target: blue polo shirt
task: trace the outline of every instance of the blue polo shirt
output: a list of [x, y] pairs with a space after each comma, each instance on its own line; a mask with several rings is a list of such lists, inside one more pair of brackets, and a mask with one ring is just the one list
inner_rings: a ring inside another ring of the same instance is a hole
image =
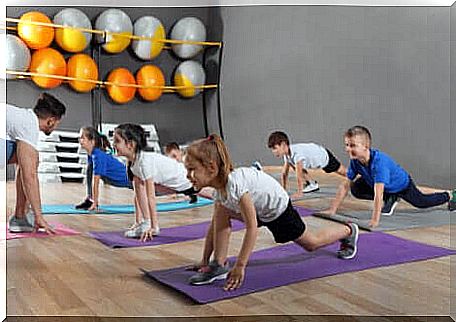
[[107, 178], [111, 181], [121, 186], [129, 186], [129, 181], [127, 175], [126, 165], [112, 155], [109, 154], [97, 148], [94, 148], [91, 155], [88, 155], [88, 163], [93, 163], [93, 175], [96, 175]]
[[409, 174], [397, 163], [388, 155], [376, 149], [370, 149], [370, 157], [369, 164], [366, 166], [362, 164], [359, 160], [350, 160], [350, 164], [347, 173], [347, 177], [352, 181], [354, 180], [357, 174], [360, 174], [365, 181], [371, 186], [373, 187], [375, 183], [383, 183], [385, 192], [392, 193], [400, 192], [408, 187], [410, 180]]

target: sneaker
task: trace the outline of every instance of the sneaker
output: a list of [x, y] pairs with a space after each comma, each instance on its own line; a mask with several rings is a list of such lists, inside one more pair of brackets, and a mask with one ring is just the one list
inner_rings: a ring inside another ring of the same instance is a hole
[[386, 216], [391, 216], [393, 213], [399, 201], [399, 199], [397, 195], [389, 195], [385, 201], [383, 207], [381, 211], [381, 215]]
[[189, 196], [190, 198], [189, 204], [197, 203], [198, 199], [197, 195], [195, 194], [193, 194]]
[[92, 206], [93, 202], [93, 201], [88, 198], [86, 199], [81, 203], [75, 206], [75, 209], [82, 210], [87, 210]]
[[128, 238], [138, 238], [142, 236], [142, 234], [151, 228], [151, 223], [149, 222], [143, 221], [141, 224], [135, 225], [130, 229], [126, 231], [125, 230], [124, 236]]
[[18, 218], [14, 215], [12, 215], [9, 219], [9, 231], [13, 233], [17, 233], [32, 232], [34, 228], [34, 220], [35, 222], [34, 214], [32, 211], [28, 211], [25, 216], [24, 218]]
[[347, 237], [341, 240], [341, 243], [339, 251], [337, 252], [337, 256], [342, 259], [351, 259], [356, 255], [357, 251], [357, 244], [359, 233], [359, 229], [357, 224], [353, 223], [349, 223], [348, 226], [349, 226], [351, 230], [351, 234]]
[[208, 266], [202, 269], [202, 271], [194, 275], [189, 278], [189, 283], [193, 285], [202, 285], [209, 284], [217, 280], [221, 280], [226, 279], [229, 271], [228, 265], [223, 266], [219, 265], [216, 261], [211, 261]]
[[302, 192], [305, 193], [309, 193], [314, 192], [319, 190], [319, 186], [317, 182], [316, 181], [310, 182], [309, 181], [305, 187]]
[[452, 197], [449, 201], [448, 204], [448, 208], [450, 212], [455, 211], [456, 211], [456, 190], [455, 188], [452, 192]]
[[263, 171], [263, 168], [260, 162], [259, 161], [255, 161], [251, 164], [251, 168], [252, 167], [258, 170], [259, 171]]

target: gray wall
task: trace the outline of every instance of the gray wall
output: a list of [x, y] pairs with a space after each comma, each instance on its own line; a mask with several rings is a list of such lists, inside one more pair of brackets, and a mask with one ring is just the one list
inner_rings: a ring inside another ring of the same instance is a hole
[[[279, 164], [279, 160], [273, 158], [266, 146], [267, 137], [271, 131], [279, 129], [286, 131], [294, 142], [316, 141], [330, 149], [347, 164], [348, 160], [343, 151], [343, 132], [352, 125], [363, 124], [370, 128], [374, 138], [373, 145], [388, 153], [408, 170], [418, 183], [450, 187], [450, 128], [454, 121], [450, 122], [450, 18], [450, 7], [348, 7], [326, 6], [262, 6], [258, 7], [222, 7], [225, 48], [222, 70], [222, 104], [225, 135], [234, 159], [239, 163], [248, 163], [255, 158], [265, 162]], [[451, 171], [451, 180], [454, 185], [456, 173]]]
[[[146, 102], [141, 100], [138, 94], [133, 100], [126, 104], [121, 105], [113, 103], [103, 88], [100, 98], [103, 122], [120, 123], [124, 122], [151, 123], [155, 124], [162, 144], [172, 141], [183, 143], [205, 135], [205, 124], [203, 114], [203, 94], [191, 99], [182, 99], [176, 94], [163, 94], [161, 98], [154, 102]], [[221, 24], [215, 17], [220, 16], [220, 8], [122, 8], [129, 16], [133, 22], [140, 17], [151, 14], [161, 20], [165, 27], [165, 31], [169, 34], [174, 23], [183, 16], [195, 16], [201, 19], [206, 26], [208, 32], [207, 39], [213, 41], [221, 41], [220, 28], [210, 28], [210, 24]], [[99, 78], [105, 80], [109, 72], [116, 67], [127, 67], [134, 75], [141, 66], [150, 63], [159, 66], [164, 73], [167, 85], [172, 85], [172, 74], [179, 61], [173, 54], [171, 50], [165, 50], [155, 59], [151, 61], [143, 61], [139, 60], [129, 46], [126, 51], [118, 54], [111, 54], [101, 51], [99, 66]], [[78, 93], [70, 89], [68, 85], [61, 86], [47, 91], [63, 100], [68, 108], [68, 112], [61, 125], [61, 129], [76, 130], [85, 125], [92, 124], [91, 93]], [[7, 83], [7, 102], [25, 107], [33, 105], [37, 97], [43, 90], [35, 85], [32, 81], [12, 81]], [[22, 14], [33, 9], [38, 10], [46, 14], [51, 18], [64, 7], [7, 7], [7, 17], [18, 17]], [[94, 27], [96, 17], [107, 8], [99, 7], [77, 7], [88, 16]], [[67, 59], [71, 55], [58, 48], [55, 44], [51, 45], [58, 49]], [[202, 53], [193, 59], [202, 61]], [[209, 98], [215, 95], [209, 91], [205, 94]], [[211, 81], [214, 77], [209, 72], [207, 76]], [[89, 48], [84, 53], [91, 54]]]

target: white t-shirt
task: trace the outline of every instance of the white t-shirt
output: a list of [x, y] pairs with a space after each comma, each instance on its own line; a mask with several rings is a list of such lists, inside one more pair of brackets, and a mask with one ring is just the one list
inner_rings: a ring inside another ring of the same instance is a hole
[[327, 152], [325, 148], [317, 144], [313, 143], [301, 143], [299, 144], [293, 144], [289, 146], [290, 151], [290, 155], [284, 156], [284, 161], [289, 163], [290, 165], [295, 166], [300, 161], [302, 161], [302, 165], [304, 169], [310, 169], [323, 168], [327, 166], [329, 161], [329, 157]]
[[255, 207], [256, 213], [259, 219], [264, 222], [271, 222], [280, 216], [287, 208], [289, 201], [289, 197], [287, 193], [279, 183], [275, 179], [264, 172], [252, 168], [242, 167], [236, 169], [228, 175], [228, 181], [226, 187], [227, 197], [225, 200], [219, 191], [215, 191], [214, 195], [214, 199], [221, 202], [222, 205], [231, 210], [240, 213], [240, 202], [241, 198], [245, 193], [249, 192]]
[[137, 156], [137, 158], [130, 168], [133, 174], [142, 180], [152, 179], [156, 183], [172, 189], [179, 192], [186, 190], [192, 187], [191, 183], [187, 178], [187, 170], [183, 164], [173, 159], [155, 152], [140, 152]]
[[20, 108], [12, 105], [6, 104], [6, 140], [16, 141], [17, 140], [25, 142], [29, 144], [36, 150], [38, 146], [39, 136], [39, 125], [38, 118], [32, 109]]

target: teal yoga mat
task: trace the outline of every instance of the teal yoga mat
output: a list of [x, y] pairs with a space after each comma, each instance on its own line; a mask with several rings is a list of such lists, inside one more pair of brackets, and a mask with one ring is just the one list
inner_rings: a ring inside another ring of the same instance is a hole
[[[123, 214], [134, 213], [134, 205], [120, 205], [116, 204], [108, 205], [104, 205], [100, 206], [98, 212], [94, 211], [90, 212], [86, 210], [78, 210], [74, 208], [74, 205], [70, 204], [58, 204], [54, 205], [42, 205], [42, 213], [45, 214]], [[209, 199], [198, 197], [198, 202], [191, 204], [187, 200], [178, 202], [160, 203], [157, 204], [157, 211], [162, 212], [182, 210], [210, 205], [214, 202]]]

